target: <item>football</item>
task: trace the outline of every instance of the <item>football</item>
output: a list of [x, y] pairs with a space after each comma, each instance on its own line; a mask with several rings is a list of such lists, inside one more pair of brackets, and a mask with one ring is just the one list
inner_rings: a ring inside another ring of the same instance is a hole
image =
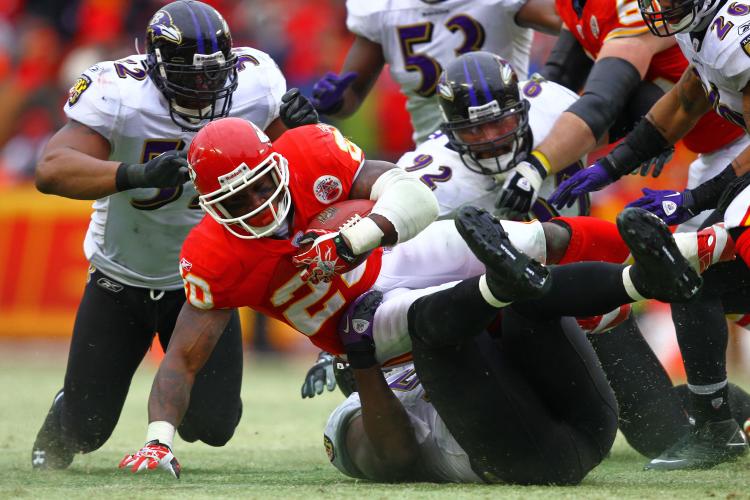
[[[309, 223], [308, 229], [313, 229], [331, 231], [338, 231], [348, 222], [353, 223], [369, 214], [375, 202], [368, 199], [351, 199], [332, 204], [327, 207], [316, 215]], [[355, 268], [365, 261], [372, 251], [369, 251], [357, 256], [354, 262], [344, 265], [343, 273]]]
[[308, 229], [318, 229], [330, 231], [336, 231], [353, 218], [361, 218], [367, 216], [370, 212], [375, 202], [368, 199], [351, 199], [332, 204], [317, 214], [310, 222]]

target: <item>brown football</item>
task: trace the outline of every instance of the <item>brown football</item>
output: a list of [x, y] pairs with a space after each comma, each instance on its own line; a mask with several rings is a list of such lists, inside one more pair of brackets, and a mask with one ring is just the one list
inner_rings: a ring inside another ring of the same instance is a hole
[[[320, 229], [330, 231], [337, 231], [348, 221], [357, 217], [362, 218], [367, 216], [370, 212], [375, 202], [368, 199], [351, 199], [332, 204], [317, 214], [309, 223], [308, 229]], [[355, 261], [347, 265], [343, 272], [353, 269], [365, 261], [372, 251], [368, 251], [356, 257]]]
[[339, 230], [347, 221], [357, 216], [361, 218], [367, 216], [370, 212], [375, 202], [368, 199], [350, 199], [332, 204], [317, 214], [310, 222], [308, 226], [309, 229], [321, 229], [331, 231]]

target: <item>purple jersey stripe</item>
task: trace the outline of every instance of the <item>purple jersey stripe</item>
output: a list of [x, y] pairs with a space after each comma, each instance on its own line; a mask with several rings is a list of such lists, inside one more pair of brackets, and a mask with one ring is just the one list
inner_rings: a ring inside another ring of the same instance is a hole
[[201, 7], [201, 11], [206, 22], [211, 39], [212, 45], [212, 54], [219, 51], [217, 39], [216, 32], [218, 28], [214, 28], [209, 15], [209, 7], [204, 4], [199, 4]]
[[202, 33], [198, 19], [190, 5], [191, 4], [185, 4], [192, 18], [197, 36], [198, 53], [205, 54], [205, 50], [203, 38]]
[[486, 100], [488, 102], [493, 101], [492, 96], [489, 89], [487, 81], [481, 69], [481, 68], [476, 59], [473, 59], [481, 84], [485, 94]]
[[478, 102], [476, 94], [474, 90], [474, 85], [467, 66], [465, 58], [463, 61], [463, 65], [465, 77], [469, 93], [470, 102], [471, 106], [477, 106]]

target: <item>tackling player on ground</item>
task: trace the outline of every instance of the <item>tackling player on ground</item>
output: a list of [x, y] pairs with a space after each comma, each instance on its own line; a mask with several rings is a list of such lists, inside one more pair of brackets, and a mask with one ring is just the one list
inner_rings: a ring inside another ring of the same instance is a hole
[[[471, 204], [491, 210], [494, 206], [495, 192], [512, 166], [514, 158], [544, 139], [551, 125], [575, 98], [569, 91], [554, 83], [538, 78], [518, 83], [509, 64], [495, 55], [483, 51], [461, 55], [447, 66], [438, 84], [438, 98], [446, 119], [438, 133], [399, 160], [399, 165], [431, 188], [438, 200], [440, 218], [452, 218], [462, 205]], [[627, 318], [629, 306], [590, 318], [581, 318], [579, 322], [590, 337], [620, 404], [622, 429], [630, 444], [646, 456], [654, 457], [676, 442], [686, 432], [688, 421], [679, 396], [673, 392], [669, 378], [653, 352], [634, 326], [607, 331]], [[630, 253], [612, 224], [587, 217], [556, 217], [557, 211], [540, 198], [531, 210], [538, 220], [524, 224], [503, 220], [503, 226], [514, 242], [529, 241], [522, 247], [535, 250], [534, 257], [547, 264], [592, 260], [623, 263]], [[678, 244], [698, 267], [697, 255], [711, 255], [710, 260], [714, 262], [731, 253], [731, 248], [724, 245], [728, 238], [725, 230], [717, 225], [700, 234], [684, 233], [677, 235]], [[332, 367], [333, 359], [318, 361], [306, 378], [302, 390], [303, 397], [311, 397], [322, 392], [325, 381], [331, 391], [335, 387], [334, 374], [324, 368]], [[586, 198], [566, 210], [568, 214], [575, 215], [588, 206]], [[556, 179], [550, 176], [542, 189], [549, 194], [554, 188]]]
[[[373, 332], [380, 318], [376, 315], [381, 294], [372, 290], [349, 307], [339, 331], [345, 349], [359, 353], [353, 372], [359, 390], [333, 412], [326, 427], [324, 441], [329, 458], [338, 469], [351, 477], [382, 481], [491, 482], [530, 484], [578, 484], [604, 457], [614, 441], [617, 421], [617, 404], [595, 354], [575, 322], [560, 315], [598, 313], [633, 300], [620, 278], [629, 271], [638, 290], [664, 300], [682, 300], [693, 294], [700, 281], [680, 254], [668, 230], [653, 214], [634, 208], [618, 216], [618, 227], [636, 259], [632, 268], [599, 262], [578, 263], [547, 269], [514, 248], [500, 222], [474, 207], [459, 208], [455, 224], [473, 252], [486, 264], [486, 273], [420, 298], [409, 307], [408, 316], [415, 370], [394, 371], [386, 381], [374, 355]], [[501, 329], [490, 336], [486, 332], [501, 311]], [[582, 285], [595, 275], [597, 284]], [[369, 363], [362, 355], [369, 345]]]

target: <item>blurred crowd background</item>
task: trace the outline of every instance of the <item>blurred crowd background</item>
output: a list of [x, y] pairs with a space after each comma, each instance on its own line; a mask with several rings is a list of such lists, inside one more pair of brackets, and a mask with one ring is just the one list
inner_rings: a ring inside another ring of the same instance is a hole
[[[0, 5], [0, 129], [0, 338], [68, 337], [87, 271], [81, 245], [88, 222], [91, 203], [41, 195], [33, 187], [34, 166], [43, 145], [66, 120], [62, 109], [70, 87], [82, 70], [98, 61], [119, 59], [144, 49], [144, 31], [149, 18], [165, 1], [147, 0], [1, 0]], [[236, 46], [250, 45], [269, 53], [280, 65], [290, 87], [299, 87], [308, 97], [315, 81], [327, 71], [339, 71], [352, 39], [345, 26], [345, 0], [203, 0], [217, 8], [229, 22]], [[410, 121], [398, 88], [385, 71], [364, 106], [352, 117], [336, 124], [373, 158], [395, 160], [412, 147]], [[301, 350], [312, 348], [304, 337], [244, 312], [245, 330], [258, 349]], [[651, 342], [674, 373], [679, 373], [680, 361], [666, 307], [655, 305], [643, 314]], [[595, 215], [611, 220], [628, 201], [636, 199], [646, 179], [634, 176], [594, 196]], [[678, 145], [674, 159], [658, 179], [648, 179], [648, 184], [663, 188], [684, 188], [687, 167], [693, 155]], [[555, 38], [536, 34], [532, 57], [532, 72], [543, 64]], [[743, 361], [745, 349], [732, 348], [734, 360]], [[732, 343], [741, 342], [743, 334], [735, 334]]]

